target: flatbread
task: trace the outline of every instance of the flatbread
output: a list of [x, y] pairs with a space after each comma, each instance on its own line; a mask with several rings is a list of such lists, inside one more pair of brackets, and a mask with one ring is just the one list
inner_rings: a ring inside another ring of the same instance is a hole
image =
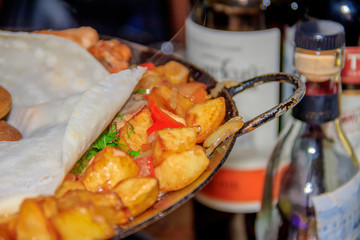
[[14, 213], [25, 198], [53, 194], [62, 181], [65, 175], [72, 167], [77, 160], [106, 127], [128, 99], [133, 89], [146, 69], [139, 67], [110, 75], [99, 62], [84, 49], [70, 41], [56, 36], [26, 33], [15, 33], [0, 31], [0, 84], [9, 91], [13, 99], [13, 106], [7, 121], [23, 133], [23, 139], [17, 142], [0, 142], [0, 214]]

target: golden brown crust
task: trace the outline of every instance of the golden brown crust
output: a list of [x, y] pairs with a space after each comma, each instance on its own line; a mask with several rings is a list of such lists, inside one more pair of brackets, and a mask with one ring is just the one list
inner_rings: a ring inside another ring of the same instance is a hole
[[0, 121], [0, 141], [18, 141], [22, 139], [22, 134], [14, 127], [5, 121], [1, 120]]
[[4, 88], [1, 85], [0, 88], [0, 119], [7, 115], [10, 110], [12, 105], [12, 101], [10, 93]]

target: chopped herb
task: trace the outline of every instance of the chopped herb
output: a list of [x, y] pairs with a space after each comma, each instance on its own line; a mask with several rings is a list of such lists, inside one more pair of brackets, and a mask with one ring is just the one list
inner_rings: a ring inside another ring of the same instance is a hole
[[114, 118], [117, 119], [123, 120], [124, 118], [124, 114], [118, 113], [120, 114], [116, 114], [118, 115]]
[[103, 150], [106, 146], [110, 146], [117, 147], [118, 145], [117, 141], [119, 140], [119, 137], [117, 136], [118, 132], [116, 128], [116, 124], [115, 122], [109, 127], [108, 131], [104, 131], [96, 140], [90, 147], [76, 163], [73, 168], [70, 172], [76, 175], [78, 175], [82, 173], [87, 166], [91, 158], [96, 155], [99, 151]]
[[136, 156], [140, 155], [140, 150], [136, 151], [129, 151], [129, 155], [132, 157], [136, 157]]
[[128, 120], [126, 123], [126, 133], [128, 137], [129, 138], [130, 138], [132, 133], [136, 131], [134, 131], [134, 127]]
[[133, 92], [136, 93], [143, 93], [147, 91], [144, 89], [139, 89]]

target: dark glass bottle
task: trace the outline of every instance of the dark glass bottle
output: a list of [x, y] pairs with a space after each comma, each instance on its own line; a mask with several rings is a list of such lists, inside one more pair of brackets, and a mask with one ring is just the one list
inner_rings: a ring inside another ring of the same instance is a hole
[[333, 21], [317, 20], [303, 23], [296, 26], [294, 61], [296, 72], [306, 83], [306, 93], [301, 102], [292, 109], [292, 118], [283, 131], [270, 159], [268, 164], [261, 210], [256, 221], [257, 239], [319, 239], [318, 224], [319, 219], [316, 215], [315, 199], [320, 195], [335, 191], [349, 181], [358, 171], [358, 162], [353, 150], [344, 134], [339, 120], [340, 110], [340, 96], [341, 90], [340, 79], [343, 66], [345, 42], [343, 26]]

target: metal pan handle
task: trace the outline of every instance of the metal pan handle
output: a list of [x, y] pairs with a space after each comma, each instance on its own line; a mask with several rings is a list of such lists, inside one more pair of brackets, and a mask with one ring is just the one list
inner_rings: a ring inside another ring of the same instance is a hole
[[257, 86], [266, 83], [273, 82], [288, 83], [294, 86], [294, 91], [292, 95], [276, 106], [265, 112], [244, 123], [244, 125], [236, 134], [237, 137], [252, 131], [257, 128], [266, 123], [274, 119], [279, 117], [290, 109], [294, 106], [301, 100], [305, 93], [305, 83], [301, 79], [294, 75], [285, 73], [275, 73], [271, 74], [267, 74], [263, 75], [241, 82], [234, 86], [227, 88], [228, 91], [232, 97], [237, 94], [246, 90]]

